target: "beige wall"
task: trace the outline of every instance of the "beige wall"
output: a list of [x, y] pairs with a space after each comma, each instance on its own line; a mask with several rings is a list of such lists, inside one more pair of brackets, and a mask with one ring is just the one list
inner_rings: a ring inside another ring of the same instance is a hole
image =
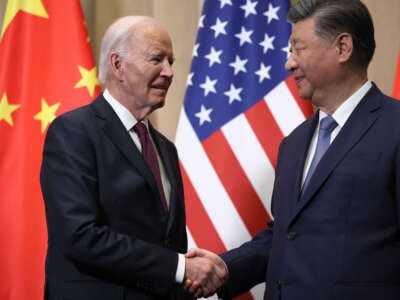
[[[164, 23], [169, 30], [174, 44], [175, 55], [177, 59], [174, 67], [175, 75], [174, 82], [169, 92], [166, 107], [154, 113], [153, 121], [169, 138], [174, 139], [178, 119], [185, 91], [186, 77], [190, 66], [192, 49], [196, 36], [198, 18], [201, 12], [203, 0], [85, 0], [81, 0], [85, 15], [95, 57], [97, 62], [99, 44], [106, 27], [117, 17], [132, 14], [140, 14], [154, 16]], [[370, 0], [363, 1], [369, 7], [375, 23], [377, 46], [376, 54], [370, 68], [370, 78], [376, 82], [384, 92], [391, 94], [397, 53], [400, 49], [400, 0], [386, 0], [382, 1]], [[0, 0], [0, 21], [2, 24], [6, 0]]]

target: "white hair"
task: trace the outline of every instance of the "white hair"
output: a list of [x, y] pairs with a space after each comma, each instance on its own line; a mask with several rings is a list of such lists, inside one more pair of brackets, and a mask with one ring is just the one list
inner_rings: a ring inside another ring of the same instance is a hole
[[118, 19], [111, 24], [106, 31], [103, 37], [101, 44], [99, 62], [99, 80], [104, 84], [109, 74], [110, 67], [109, 62], [109, 56], [111, 52], [117, 52], [122, 58], [127, 58], [130, 47], [130, 41], [132, 36], [133, 30], [140, 23], [144, 22], [156, 25], [161, 26], [161, 24], [151, 17], [145, 16], [126, 16]]

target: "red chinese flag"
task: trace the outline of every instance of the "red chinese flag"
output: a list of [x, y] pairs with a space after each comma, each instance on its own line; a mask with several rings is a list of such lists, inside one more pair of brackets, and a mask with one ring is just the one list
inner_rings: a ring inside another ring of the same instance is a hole
[[399, 99], [400, 101], [400, 52], [399, 50], [398, 56], [398, 60], [397, 65], [394, 82], [393, 89], [393, 97]]
[[44, 209], [39, 182], [39, 175], [44, 137], [48, 126], [59, 114], [91, 101], [100, 91], [95, 64], [79, 0], [60, 1], [56, 0], [8, 0], [0, 40], [0, 242], [0, 300], [43, 300], [44, 270], [47, 236]]

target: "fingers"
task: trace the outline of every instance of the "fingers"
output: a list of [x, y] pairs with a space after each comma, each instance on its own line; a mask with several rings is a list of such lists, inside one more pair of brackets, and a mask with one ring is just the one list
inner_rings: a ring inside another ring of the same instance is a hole
[[221, 257], [214, 253], [210, 251], [204, 249], [194, 248], [193, 248], [189, 250], [189, 252], [185, 255], [187, 258], [191, 258], [196, 256], [206, 258], [212, 261], [215, 265], [215, 270], [216, 274], [222, 281], [226, 281], [228, 275], [228, 271], [226, 266], [224, 262], [221, 258]]
[[202, 249], [195, 248], [190, 250], [185, 256], [186, 257], [185, 270], [185, 277], [184, 288], [197, 297], [206, 297], [215, 293], [217, 289], [223, 285], [227, 279], [228, 275], [228, 271], [224, 262], [218, 255], [209, 251]]
[[204, 255], [205, 255], [206, 250], [205, 250], [198, 248], [193, 248], [189, 250], [185, 255], [186, 258], [191, 258], [196, 256], [201, 257]]

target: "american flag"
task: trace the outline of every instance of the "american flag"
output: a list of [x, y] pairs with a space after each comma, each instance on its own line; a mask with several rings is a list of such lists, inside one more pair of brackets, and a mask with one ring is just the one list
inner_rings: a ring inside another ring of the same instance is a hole
[[[282, 138], [313, 113], [311, 105], [298, 97], [294, 81], [284, 69], [284, 65], [289, 55], [289, 38], [292, 26], [285, 20], [289, 7], [289, 0], [205, 0], [202, 14], [199, 21], [197, 39], [193, 49], [192, 65], [187, 81], [187, 89], [177, 131], [176, 142], [180, 158], [185, 190], [189, 247], [201, 247], [220, 253], [235, 247], [250, 239], [263, 228], [271, 218], [270, 205], [278, 148]], [[257, 287], [240, 299], [260, 299], [263, 292], [263, 287]]]

